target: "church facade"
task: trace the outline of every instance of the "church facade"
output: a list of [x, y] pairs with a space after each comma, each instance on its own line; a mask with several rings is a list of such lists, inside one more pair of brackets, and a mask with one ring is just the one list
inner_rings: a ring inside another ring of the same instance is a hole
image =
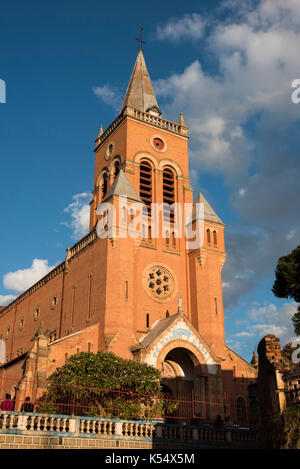
[[[101, 127], [95, 143], [95, 167], [90, 214], [90, 232], [67, 251], [65, 260], [38, 282], [7, 306], [0, 308], [0, 338], [6, 343], [6, 359], [0, 366], [0, 393], [17, 391], [17, 400], [29, 394], [34, 399], [41, 393], [49, 375], [71, 355], [83, 351], [107, 350], [126, 358], [133, 358], [158, 368], [161, 372], [163, 386], [171, 393], [196, 393], [203, 402], [217, 402], [221, 405], [219, 413], [223, 414], [222, 403], [231, 402], [247, 408], [248, 384], [256, 380], [256, 368], [244, 360], [226, 345], [225, 337], [221, 271], [225, 261], [224, 225], [203, 195], [199, 194], [193, 205], [193, 190], [190, 186], [188, 152], [188, 130], [181, 113], [178, 123], [163, 119], [155, 96], [143, 54], [140, 48], [120, 113], [104, 132]], [[194, 207], [190, 219], [191, 228], [197, 225], [196, 204], [202, 207], [201, 240], [198, 244], [187, 244], [184, 216], [179, 219], [176, 207]], [[159, 235], [152, 226], [154, 218], [159, 226]], [[135, 217], [140, 207], [138, 224]]]

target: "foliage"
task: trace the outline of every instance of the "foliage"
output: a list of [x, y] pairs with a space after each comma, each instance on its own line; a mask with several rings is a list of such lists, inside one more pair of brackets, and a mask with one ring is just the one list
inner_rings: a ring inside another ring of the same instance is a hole
[[[70, 357], [62, 367], [56, 369], [49, 379], [50, 383], [46, 393], [40, 398], [39, 411], [50, 413], [70, 414], [102, 417], [135, 418], [154, 418], [161, 415], [164, 409], [160, 383], [160, 372], [149, 365], [132, 360], [125, 360], [109, 352], [100, 351], [96, 354], [83, 352]], [[173, 402], [168, 408], [168, 412], [175, 410], [176, 406]]]
[[279, 417], [274, 420], [273, 440], [275, 449], [300, 449], [300, 405], [292, 405], [294, 406], [287, 407], [286, 411]]
[[[276, 279], [273, 285], [272, 292], [273, 290], [274, 295], [280, 298], [293, 298], [296, 302], [300, 303], [300, 245], [288, 255], [279, 258], [276, 268], [275, 275]], [[300, 336], [300, 306], [292, 319], [296, 334]]]
[[56, 369], [49, 379], [53, 383], [64, 385], [72, 385], [93, 388], [110, 389], [143, 393], [151, 391], [153, 393], [160, 391], [160, 372], [156, 369], [144, 363], [140, 363], [134, 360], [126, 360], [119, 357], [110, 352], [99, 351], [97, 354], [85, 352], [73, 355], [67, 360], [66, 364], [61, 367]]
[[300, 405], [295, 405], [288, 406], [282, 414], [278, 415], [271, 420], [262, 424], [258, 435], [257, 448], [260, 449], [300, 449]]

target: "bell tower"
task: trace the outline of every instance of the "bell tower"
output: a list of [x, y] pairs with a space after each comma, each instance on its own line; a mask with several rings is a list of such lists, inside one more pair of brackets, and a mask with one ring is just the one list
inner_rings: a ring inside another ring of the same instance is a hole
[[[177, 123], [164, 119], [158, 105], [143, 54], [140, 47], [119, 115], [104, 132], [101, 126], [96, 140], [93, 197], [90, 207], [90, 231], [95, 228], [99, 219], [99, 207], [109, 201], [116, 209], [117, 217], [113, 231], [119, 234], [125, 232], [120, 226], [120, 199], [126, 197], [129, 203], [129, 211], [125, 222], [128, 236], [116, 236], [107, 244], [106, 287], [106, 307], [104, 323], [104, 334], [113, 352], [120, 353], [114, 347], [120, 347], [119, 337], [127, 337], [127, 343], [135, 344], [155, 322], [178, 312], [178, 297], [182, 297], [182, 308], [186, 316], [210, 343], [214, 343], [216, 347], [224, 345], [224, 332], [221, 278], [221, 268], [225, 259], [223, 233], [224, 225], [200, 193], [197, 201], [204, 205], [204, 245], [196, 249], [186, 249], [184, 207], [193, 204], [193, 191], [190, 186], [188, 156], [188, 130], [181, 112]], [[130, 204], [140, 204], [144, 209], [140, 228], [140, 236], [130, 237]], [[158, 231], [152, 232], [153, 206], [156, 202], [161, 208], [157, 213]], [[182, 220], [175, 224], [174, 204], [178, 204], [182, 209]]]

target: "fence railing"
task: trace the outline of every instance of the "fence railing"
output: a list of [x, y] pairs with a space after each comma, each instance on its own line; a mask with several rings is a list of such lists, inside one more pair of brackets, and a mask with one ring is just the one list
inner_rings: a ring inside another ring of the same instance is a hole
[[[45, 383], [43, 392], [34, 400], [31, 392], [33, 388], [31, 382], [22, 383], [23, 392], [13, 386], [13, 380], [2, 379], [0, 383], [0, 406], [2, 410], [28, 412], [76, 416], [120, 419], [149, 420], [200, 424], [209, 422], [218, 426], [223, 426], [221, 422], [216, 422], [217, 416], [221, 416], [223, 423], [227, 428], [239, 426], [246, 428], [249, 424], [249, 414], [247, 406], [236, 402], [230, 402], [226, 399], [221, 402], [203, 400], [202, 396], [195, 393], [185, 394], [181, 393], [154, 395], [150, 393], [138, 393], [130, 391], [93, 388], [80, 386]], [[5, 404], [5, 395], [8, 391], [11, 395], [11, 404]], [[30, 401], [26, 400], [29, 395]]]
[[196, 443], [207, 442], [220, 442], [233, 444], [238, 446], [247, 445], [254, 446], [256, 441], [256, 433], [252, 431], [237, 429], [222, 429], [210, 428], [207, 426], [196, 426], [180, 425], [139, 421], [126, 421], [122, 420], [81, 417], [32, 413], [27, 413], [8, 411], [0, 411], [0, 434], [44, 435], [51, 436], [80, 437], [79, 438], [88, 436], [94, 438], [135, 440], [142, 441], [153, 441], [192, 442]]

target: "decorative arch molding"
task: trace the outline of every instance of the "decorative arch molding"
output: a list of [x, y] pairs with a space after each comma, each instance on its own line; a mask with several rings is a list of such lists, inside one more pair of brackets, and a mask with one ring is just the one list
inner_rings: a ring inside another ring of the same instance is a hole
[[169, 352], [175, 349], [180, 348], [185, 350], [190, 353], [188, 355], [192, 362], [195, 368], [201, 366], [202, 371], [206, 374], [211, 373], [207, 361], [202, 353], [198, 350], [196, 346], [190, 343], [185, 340], [176, 340], [176, 344], [171, 342], [163, 347], [159, 354], [157, 358], [157, 362], [156, 366], [158, 369], [162, 369], [163, 364]]
[[104, 167], [101, 171], [97, 179], [96, 185], [95, 189], [99, 188], [104, 174], [107, 174], [108, 178], [110, 174], [110, 171], [108, 167]]
[[201, 343], [198, 337], [195, 336], [190, 330], [186, 329], [186, 334], [184, 331], [185, 324], [180, 322], [176, 323], [172, 329], [161, 337], [155, 344], [147, 354], [145, 358], [145, 362], [159, 369], [162, 369], [162, 365], [166, 357], [171, 350], [178, 348], [184, 349], [191, 353], [195, 358], [194, 365], [200, 365], [203, 371], [207, 372], [207, 374], [217, 375], [219, 368], [219, 364], [213, 357], [208, 350], [206, 345]]
[[112, 172], [114, 168], [114, 166], [117, 161], [121, 164], [123, 163], [123, 159], [122, 159], [121, 155], [117, 154], [119, 155], [115, 155], [111, 161], [109, 167], [109, 173], [113, 173]]
[[141, 160], [146, 159], [144, 160], [148, 160], [153, 163], [152, 164], [154, 168], [154, 169], [158, 169], [159, 165], [159, 160], [152, 154], [148, 152], [139, 152], [135, 154], [134, 158], [134, 162], [138, 164], [140, 164]]
[[181, 167], [174, 161], [170, 159], [164, 159], [160, 161], [158, 167], [159, 170], [163, 170], [165, 166], [172, 167], [175, 172], [178, 178], [179, 177], [183, 177], [183, 173]]

